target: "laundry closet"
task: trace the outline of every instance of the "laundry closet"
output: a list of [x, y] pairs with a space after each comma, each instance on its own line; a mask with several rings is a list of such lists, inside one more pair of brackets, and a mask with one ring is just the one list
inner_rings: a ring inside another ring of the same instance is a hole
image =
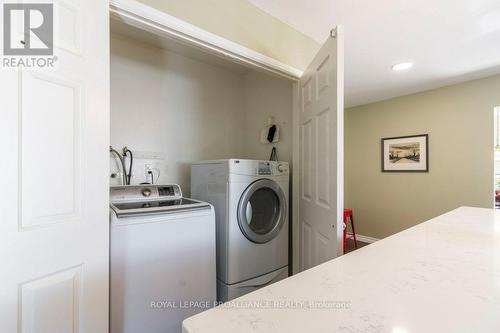
[[[112, 333], [136, 331], [147, 322], [153, 331], [179, 331], [182, 320], [202, 310], [194, 308], [171, 310], [162, 315], [143, 306], [152, 300], [160, 299], [207, 302], [213, 307], [215, 301], [226, 302], [288, 276], [291, 267], [290, 234], [291, 228], [290, 171], [293, 160], [293, 113], [295, 80], [285, 75], [242, 64], [184, 43], [169, 36], [163, 36], [135, 26], [116, 17], [110, 21], [110, 173], [112, 218], [110, 224], [110, 315]], [[248, 198], [244, 204], [246, 233], [228, 231], [242, 225], [238, 216], [223, 213], [233, 211], [246, 194]], [[257, 173], [236, 185], [221, 175], [226, 166], [241, 178], [244, 172]], [[205, 170], [201, 165], [191, 166], [205, 160], [230, 160], [218, 169], [210, 162]], [[239, 186], [243, 192], [230, 197], [228, 188], [233, 192]], [[196, 189], [210, 187], [224, 190], [196, 191]], [[134, 197], [135, 202], [126, 202], [121, 198]], [[271, 158], [280, 164], [269, 164]], [[244, 260], [248, 269], [241, 269]], [[218, 177], [209, 176], [217, 171]]]
[[[190, 195], [190, 166], [194, 161], [234, 158], [265, 160], [270, 158], [272, 148], [276, 146], [278, 157], [281, 161], [292, 162], [293, 122], [293, 81], [229, 61], [171, 40], [165, 39], [112, 19], [111, 24], [111, 55], [110, 59], [111, 101], [111, 145], [117, 149], [126, 146], [135, 153], [131, 184], [150, 183], [175, 183], [180, 185], [186, 195]], [[275, 124], [279, 129], [279, 142], [270, 144], [261, 139], [261, 133], [269, 124]], [[112, 184], [120, 184], [119, 169], [115, 159], [111, 161]]]
[[[306, 269], [342, 254], [341, 231], [337, 224], [342, 220], [343, 196], [343, 30], [341, 26], [333, 27], [325, 42], [304, 72], [267, 56], [211, 33], [139, 2], [131, 0], [111, 0], [110, 5], [110, 144], [117, 150], [127, 147], [134, 153], [134, 162], [129, 183], [179, 184], [186, 196], [190, 196], [190, 165], [196, 161], [234, 158], [260, 160], [269, 160], [274, 146], [278, 159], [290, 164], [290, 221], [293, 249], [293, 272]], [[110, 155], [110, 185], [119, 185], [122, 181], [118, 160]], [[276, 125], [275, 142], [269, 143], [266, 134], [272, 125]]]

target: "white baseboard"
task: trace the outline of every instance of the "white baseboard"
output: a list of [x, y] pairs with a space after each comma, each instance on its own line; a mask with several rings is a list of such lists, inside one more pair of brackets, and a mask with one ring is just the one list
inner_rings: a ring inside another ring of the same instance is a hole
[[373, 243], [379, 240], [380, 239], [372, 238], [374, 237], [365, 236], [358, 234], [356, 234], [356, 239], [359, 241], [366, 243]]

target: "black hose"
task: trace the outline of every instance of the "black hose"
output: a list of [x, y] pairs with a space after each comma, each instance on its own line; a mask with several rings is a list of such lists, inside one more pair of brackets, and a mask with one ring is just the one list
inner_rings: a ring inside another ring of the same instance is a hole
[[128, 185], [132, 184], [131, 183], [132, 168], [133, 164], [133, 155], [132, 151], [128, 150], [128, 152], [130, 155], [129, 167], [128, 174]]
[[124, 157], [130, 155], [130, 157], [128, 173], [126, 169], [125, 172], [127, 179], [127, 185], [130, 185], [131, 183], [131, 179], [133, 163], [133, 154], [131, 150], [130, 150], [126, 147], [123, 148], [123, 153]]

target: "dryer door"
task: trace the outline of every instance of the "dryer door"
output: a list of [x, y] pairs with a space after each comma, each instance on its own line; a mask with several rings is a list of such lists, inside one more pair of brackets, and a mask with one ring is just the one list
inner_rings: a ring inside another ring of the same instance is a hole
[[249, 185], [240, 199], [238, 207], [238, 223], [241, 230], [247, 239], [255, 243], [267, 243], [277, 236], [288, 218], [288, 210], [286, 197], [277, 182], [267, 179], [261, 179]]

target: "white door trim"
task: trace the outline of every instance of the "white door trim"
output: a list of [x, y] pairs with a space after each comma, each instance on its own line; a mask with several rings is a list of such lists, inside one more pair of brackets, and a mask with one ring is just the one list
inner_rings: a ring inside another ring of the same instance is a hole
[[300, 123], [299, 119], [300, 113], [300, 105], [299, 107], [300, 100], [299, 96], [300, 92], [300, 85], [298, 81], [293, 83], [293, 104], [292, 127], [293, 125], [292, 134], [293, 139], [292, 154], [292, 170], [291, 168], [292, 186], [291, 190], [292, 196], [292, 221], [291, 219], [292, 236], [291, 240], [292, 244], [292, 274], [296, 274], [300, 272], [300, 264], [299, 260], [300, 254], [300, 239], [299, 235], [300, 231], [299, 214], [299, 199], [300, 193], [299, 189], [300, 173], [300, 141], [299, 137], [300, 129]]
[[127, 24], [155, 34], [162, 37], [172, 39], [181, 43], [207, 52], [253, 68], [257, 68], [293, 80], [299, 79], [302, 75], [303, 71], [295, 68], [236, 43], [211, 33], [168, 14], [134, 0], [110, 0], [110, 18], [123, 22]]
[[[341, 125], [337, 125], [337, 206], [337, 221], [341, 222], [343, 218], [344, 200], [344, 115], [345, 111], [344, 100], [344, 93], [345, 89], [344, 84], [344, 80], [345, 74], [344, 70], [345, 65], [344, 60], [345, 53], [344, 48], [345, 43], [344, 40], [344, 28], [341, 24], [332, 29], [330, 35], [338, 40], [338, 45], [342, 45], [342, 51], [337, 53], [337, 85], [342, 93], [337, 98], [337, 123]], [[344, 253], [343, 244], [339, 241], [337, 243], [337, 255], [339, 256]], [[343, 234], [343, 229], [337, 227], [337, 236], [339, 240]]]

